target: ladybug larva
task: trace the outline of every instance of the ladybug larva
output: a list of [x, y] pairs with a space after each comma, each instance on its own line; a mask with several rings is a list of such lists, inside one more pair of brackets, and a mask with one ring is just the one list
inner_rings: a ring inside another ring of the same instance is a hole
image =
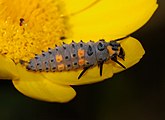
[[42, 50], [42, 54], [39, 54], [32, 58], [26, 67], [29, 70], [34, 71], [38, 71], [43, 72], [41, 71], [50, 72], [57, 72], [73, 70], [79, 69], [83, 69], [83, 70], [78, 77], [79, 80], [85, 72], [87, 70], [90, 68], [95, 66], [98, 65], [100, 69], [100, 76], [102, 76], [102, 73], [103, 65], [106, 61], [111, 60], [115, 62], [121, 66], [121, 67], [126, 68], [125, 66], [121, 64], [118, 60], [118, 58], [120, 58], [124, 60], [125, 56], [125, 53], [119, 42], [118, 44], [118, 41], [123, 39], [127, 37], [125, 37], [120, 39], [119, 39], [108, 42], [107, 42], [103, 39], [102, 39], [97, 42], [90, 41], [86, 43], [85, 44], [82, 40], [78, 43], [77, 43], [73, 41], [69, 44], [62, 43], [64, 44], [61, 46], [55, 46], [55, 48], [53, 49], [49, 48], [47, 52], [43, 51]]

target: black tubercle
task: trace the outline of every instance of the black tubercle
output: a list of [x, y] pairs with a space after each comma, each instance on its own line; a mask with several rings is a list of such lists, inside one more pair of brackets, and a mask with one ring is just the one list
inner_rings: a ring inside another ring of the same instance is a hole
[[100, 39], [99, 41], [104, 41], [102, 42], [106, 41], [104, 39]]
[[80, 43], [80, 47], [83, 47], [83, 45], [84, 44]]
[[93, 51], [91, 46], [89, 44], [87, 51], [87, 53], [90, 57], [93, 53]]
[[76, 45], [72, 44], [72, 47], [75, 48], [75, 46]]
[[95, 42], [91, 40], [90, 40], [90, 42]]
[[115, 41], [110, 41], [109, 44], [110, 45], [113, 47], [113, 46], [120, 47], [120, 43], [118, 43]]
[[49, 54], [52, 54], [52, 51], [48, 51]]
[[42, 56], [45, 57], [47, 55], [44, 53], [42, 53]]
[[40, 58], [37, 56], [35, 56], [36, 61], [38, 59]]
[[68, 59], [70, 57], [66, 56], [65, 55], [65, 59]]
[[64, 45], [63, 47], [64, 51], [66, 48]]
[[100, 42], [99, 43], [97, 46], [97, 48], [99, 51], [103, 51], [105, 49], [105, 45]]

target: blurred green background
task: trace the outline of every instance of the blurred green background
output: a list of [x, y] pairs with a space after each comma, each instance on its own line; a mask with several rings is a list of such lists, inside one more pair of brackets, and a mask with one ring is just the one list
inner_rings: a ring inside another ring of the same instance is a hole
[[165, 0], [158, 0], [159, 7], [150, 21], [144, 26], [140, 29], [131, 35], [141, 41], [142, 44], [145, 49], [146, 53], [142, 60], [137, 64], [131, 68], [115, 75], [111, 79], [98, 83], [90, 85], [78, 86], [74, 87], [78, 94], [75, 99], [68, 103], [63, 104], [55, 103], [49, 103], [35, 100], [27, 97], [18, 92], [12, 85], [11, 81], [0, 81], [0, 120], [165, 120], [165, 69], [162, 67], [165, 67], [165, 28]]

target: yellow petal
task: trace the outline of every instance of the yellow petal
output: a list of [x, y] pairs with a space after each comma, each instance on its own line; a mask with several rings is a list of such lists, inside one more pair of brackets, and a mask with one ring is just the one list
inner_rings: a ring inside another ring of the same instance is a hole
[[[47, 73], [43, 73], [44, 76], [48, 79], [56, 83], [62, 84], [73, 85], [79, 85], [93, 83], [98, 82], [104, 80], [113, 76], [113, 72], [114, 73], [124, 70], [122, 67], [115, 63], [111, 61], [109, 63], [105, 64], [104, 63], [103, 70], [103, 74], [100, 78], [99, 72], [99, 68], [97, 66], [91, 69], [87, 70], [87, 71], [78, 81], [78, 77], [79, 75], [82, 71], [82, 69], [74, 71], [61, 72]], [[141, 45], [135, 38], [129, 37], [121, 42], [121, 46], [122, 45], [124, 50], [125, 50], [126, 57], [125, 61], [120, 60], [120, 62], [124, 64], [127, 68], [130, 67], [138, 62], [143, 55], [144, 53], [143, 47]], [[68, 43], [70, 43], [68, 38], [68, 40], [65, 41]]]
[[122, 37], [131, 33], [138, 29], [146, 23], [152, 15], [158, 6], [156, 3], [156, 0], [82, 0], [67, 0], [65, 1], [66, 7], [66, 11], [68, 11], [69, 18], [72, 29], [71, 29], [73, 33], [72, 38], [79, 39], [81, 39], [85, 37], [89, 39], [92, 39], [93, 37], [98, 38], [113, 39], [117, 38]]
[[76, 93], [72, 87], [65, 85], [60, 85], [52, 82], [44, 78], [41, 74], [37, 74], [32, 72], [28, 72], [23, 68], [19, 65], [16, 66], [19, 68], [20, 79], [18, 80], [13, 80], [13, 83], [16, 89], [25, 95], [36, 99], [51, 102], [61, 102], [61, 103], [70, 101], [71, 99], [75, 97]]
[[[119, 61], [125, 66], [127, 67], [125, 68], [128, 68], [132, 66], [138, 62], [139, 62], [139, 61], [145, 53], [145, 52], [142, 46], [139, 41], [134, 38], [130, 37], [128, 37], [130, 38], [123, 41], [122, 42], [121, 44], [123, 48], [125, 51], [125, 61], [121, 60]], [[116, 63], [113, 68], [113, 73], [116, 73], [121, 71], [123, 70], [125, 70], [118, 65]]]
[[14, 79], [15, 78], [16, 80], [17, 77], [17, 73], [15, 64], [12, 60], [5, 57], [1, 55], [0, 56], [0, 79]]
[[79, 80], [78, 77], [82, 71], [82, 69], [77, 70], [73, 71], [56, 72], [52, 73], [43, 73], [44, 76], [48, 79], [55, 83], [70, 85], [78, 85], [89, 84], [99, 82], [105, 80], [107, 78], [108, 78], [112, 77], [113, 73], [112, 72], [112, 65], [110, 64], [106, 64], [104, 65], [103, 76], [101, 77], [100, 78], [99, 69], [97, 66], [86, 71], [86, 72]]

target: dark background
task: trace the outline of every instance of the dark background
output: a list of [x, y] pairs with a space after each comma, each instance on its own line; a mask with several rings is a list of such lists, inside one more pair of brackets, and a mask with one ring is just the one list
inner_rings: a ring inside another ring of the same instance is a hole
[[133, 34], [132, 36], [140, 40], [142, 44], [145, 49], [146, 53], [142, 60], [137, 64], [131, 68], [115, 75], [111, 79], [98, 83], [90, 85], [78, 86], [74, 87], [77, 92], [77, 95], [75, 99], [68, 103], [63, 104], [57, 103], [50, 103], [38, 101], [27, 97], [18, 92], [14, 87], [10, 81], [0, 81], [0, 120], [165, 120], [165, 68], [165, 29], [165, 0], [158, 0], [159, 7], [150, 21], [144, 26]]

